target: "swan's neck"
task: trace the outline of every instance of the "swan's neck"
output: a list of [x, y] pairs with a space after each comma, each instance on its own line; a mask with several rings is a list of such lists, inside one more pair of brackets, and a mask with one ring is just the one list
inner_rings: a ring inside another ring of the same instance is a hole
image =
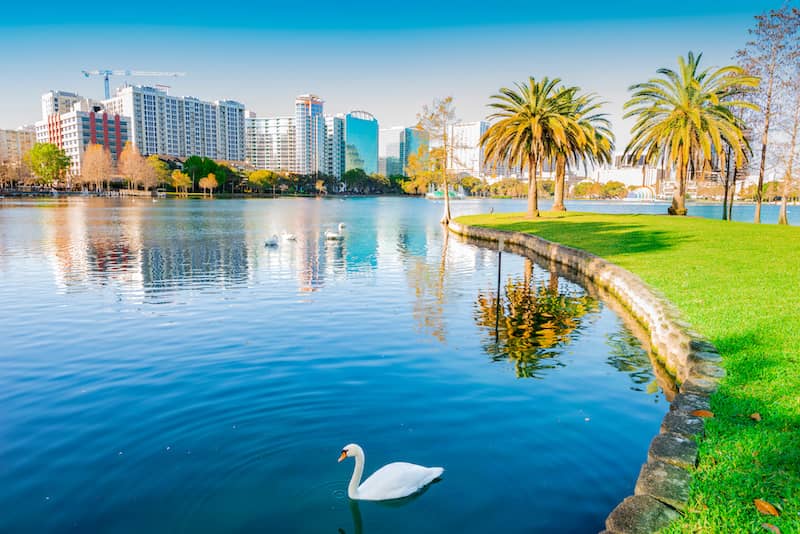
[[355, 466], [348, 488], [348, 495], [350, 499], [358, 499], [358, 488], [360, 484], [364, 469], [365, 457], [362, 449], [360, 447], [355, 450]]

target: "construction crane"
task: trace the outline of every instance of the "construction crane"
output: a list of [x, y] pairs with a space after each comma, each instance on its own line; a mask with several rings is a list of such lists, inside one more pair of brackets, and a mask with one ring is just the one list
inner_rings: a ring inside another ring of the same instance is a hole
[[115, 70], [83, 70], [82, 72], [85, 77], [96, 76], [104, 76], [105, 99], [109, 99], [110, 95], [109, 76], [130, 76], [153, 77], [179, 77], [187, 75], [183, 72], [169, 72], [147, 71]]

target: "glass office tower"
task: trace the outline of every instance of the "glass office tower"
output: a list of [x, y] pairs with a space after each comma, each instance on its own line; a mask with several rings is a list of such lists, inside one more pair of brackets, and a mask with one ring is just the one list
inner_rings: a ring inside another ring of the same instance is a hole
[[378, 122], [372, 114], [362, 111], [352, 111], [345, 116], [345, 171], [358, 168], [362, 169], [368, 174], [378, 173], [378, 147], [379, 127]]

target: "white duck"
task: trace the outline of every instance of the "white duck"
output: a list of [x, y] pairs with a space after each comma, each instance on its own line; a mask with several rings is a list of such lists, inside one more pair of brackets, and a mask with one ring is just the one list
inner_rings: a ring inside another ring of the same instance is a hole
[[284, 231], [281, 235], [282, 239], [285, 241], [296, 241], [297, 238], [295, 234]]
[[326, 231], [324, 233], [326, 240], [342, 240], [344, 237], [343, 230], [345, 227], [345, 223], [339, 223], [338, 228], [338, 232]]
[[363, 473], [365, 456], [362, 448], [356, 444], [348, 444], [343, 449], [338, 460], [340, 462], [349, 457], [355, 457], [355, 468], [348, 487], [348, 495], [350, 499], [375, 501], [397, 499], [412, 495], [442, 475], [444, 469], [440, 467], [426, 467], [404, 462], [396, 462], [385, 465], [375, 472], [364, 482], [360, 483]]
[[277, 247], [279, 243], [279, 240], [277, 235], [273, 234], [270, 238], [266, 239], [264, 243], [266, 247]]

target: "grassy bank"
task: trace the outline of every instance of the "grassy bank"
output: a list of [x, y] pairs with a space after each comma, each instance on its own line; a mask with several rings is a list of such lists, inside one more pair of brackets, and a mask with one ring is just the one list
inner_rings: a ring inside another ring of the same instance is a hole
[[[800, 533], [800, 301], [800, 227], [730, 223], [707, 219], [636, 215], [564, 214], [546, 213], [537, 221], [526, 221], [520, 213], [459, 217], [461, 223], [536, 234], [543, 238], [590, 251], [632, 271], [675, 303], [696, 329], [711, 340], [722, 354], [727, 374], [712, 402], [713, 419], [708, 419], [706, 436], [700, 444], [700, 464], [695, 474], [688, 513], [670, 532], [766, 532], [761, 523], [776, 525], [785, 533]], [[763, 499], [778, 507], [781, 517], [760, 514], [752, 500]]]

